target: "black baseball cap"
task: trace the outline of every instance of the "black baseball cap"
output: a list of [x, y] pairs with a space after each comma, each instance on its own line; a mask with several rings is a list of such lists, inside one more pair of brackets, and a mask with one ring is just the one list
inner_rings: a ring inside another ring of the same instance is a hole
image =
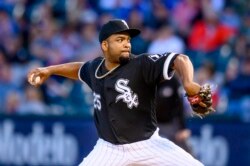
[[129, 27], [125, 20], [119, 19], [114, 19], [107, 22], [107, 23], [103, 25], [100, 31], [99, 36], [99, 41], [100, 43], [104, 40], [108, 38], [110, 36], [114, 34], [125, 32], [127, 32], [130, 36], [131, 38], [136, 36], [140, 34], [140, 30], [136, 29], [130, 28]]

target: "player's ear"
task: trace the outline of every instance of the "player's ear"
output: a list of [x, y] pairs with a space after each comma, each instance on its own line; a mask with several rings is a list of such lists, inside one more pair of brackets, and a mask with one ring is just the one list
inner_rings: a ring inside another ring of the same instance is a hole
[[103, 42], [102, 40], [101, 47], [103, 51], [107, 51], [108, 48], [108, 44], [106, 40], [104, 40]]

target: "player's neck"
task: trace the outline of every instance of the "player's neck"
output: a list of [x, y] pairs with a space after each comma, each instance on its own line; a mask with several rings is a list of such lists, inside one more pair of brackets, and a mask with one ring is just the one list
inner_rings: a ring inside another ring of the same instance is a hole
[[120, 64], [118, 63], [113, 63], [109, 61], [106, 59], [105, 60], [105, 64], [104, 62], [105, 66], [105, 67], [107, 70], [111, 70], [118, 67]]

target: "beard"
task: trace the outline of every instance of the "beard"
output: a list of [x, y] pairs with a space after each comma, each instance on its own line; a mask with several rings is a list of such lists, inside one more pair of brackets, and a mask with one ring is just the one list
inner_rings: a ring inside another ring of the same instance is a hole
[[121, 65], [125, 65], [126, 64], [130, 61], [131, 57], [131, 55], [127, 56], [126, 57], [124, 56], [120, 56], [119, 58], [119, 62]]

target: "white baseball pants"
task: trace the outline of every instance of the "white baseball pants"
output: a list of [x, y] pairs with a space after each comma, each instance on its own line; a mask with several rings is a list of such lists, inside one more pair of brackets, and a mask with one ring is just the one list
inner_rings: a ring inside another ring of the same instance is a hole
[[87, 157], [83, 159], [79, 166], [203, 166], [203, 164], [194, 158], [188, 153], [167, 139], [160, 137], [157, 129], [156, 132], [152, 135], [150, 139], [133, 143], [121, 145], [115, 145], [108, 142], [102, 139], [98, 139], [97, 143], [94, 148]]

